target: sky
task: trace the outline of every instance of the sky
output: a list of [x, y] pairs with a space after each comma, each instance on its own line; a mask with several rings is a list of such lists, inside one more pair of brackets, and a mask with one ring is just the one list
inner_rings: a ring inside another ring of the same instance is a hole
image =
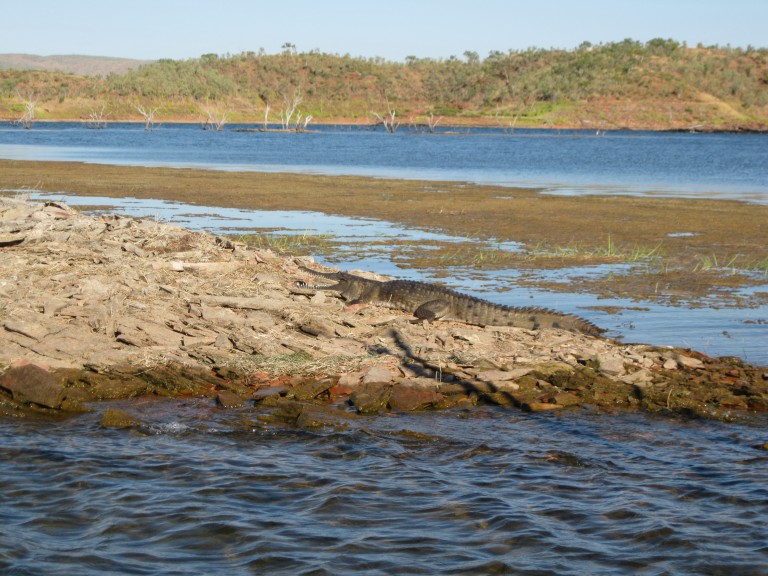
[[483, 58], [491, 51], [523, 50], [530, 47], [573, 49], [586, 40], [594, 44], [631, 39], [645, 41], [655, 38], [670, 38], [689, 44], [768, 47], [768, 0], [281, 0], [0, 0], [0, 53], [25, 53], [43, 55], [77, 54], [154, 60], [160, 58], [187, 59], [209, 53], [232, 54], [263, 49], [268, 53], [278, 53], [286, 42], [295, 45], [296, 49], [403, 61], [408, 56], [444, 58], [474, 50]]

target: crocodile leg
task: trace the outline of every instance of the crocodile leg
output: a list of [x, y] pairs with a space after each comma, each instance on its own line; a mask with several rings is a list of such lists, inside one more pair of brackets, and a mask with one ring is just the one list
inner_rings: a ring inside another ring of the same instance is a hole
[[443, 299], [434, 299], [426, 302], [422, 304], [415, 310], [414, 315], [421, 320], [435, 321], [447, 315], [450, 311], [450, 303]]

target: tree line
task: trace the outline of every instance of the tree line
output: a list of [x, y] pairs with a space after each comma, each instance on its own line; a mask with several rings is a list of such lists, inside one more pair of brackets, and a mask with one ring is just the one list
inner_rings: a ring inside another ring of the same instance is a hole
[[[472, 51], [442, 59], [409, 57], [403, 62], [317, 52], [298, 52], [291, 43], [281, 53], [247, 52], [235, 55], [208, 54], [189, 60], [160, 60], [123, 74], [94, 77], [42, 71], [0, 70], [0, 96], [6, 110], [20, 110], [26, 94], [48, 110], [73, 110], [88, 106], [109, 108], [113, 118], [127, 115], [139, 105], [159, 107], [169, 117], [193, 116], [202, 109], [227, 109], [232, 120], [251, 120], [285, 109], [291, 99], [299, 98], [303, 114], [318, 119], [370, 120], [396, 110], [399, 117], [446, 117], [456, 119], [486, 118], [509, 124], [568, 115], [568, 106], [590, 111], [594, 118], [611, 115], [615, 102], [656, 102], [656, 111], [642, 110], [646, 114], [662, 114], [664, 109], [687, 110], [691, 119], [696, 117], [695, 103], [714, 99], [728, 104], [746, 120], [765, 123], [768, 116], [768, 50], [764, 48], [691, 47], [670, 39], [656, 39], [645, 42], [630, 40], [594, 45], [587, 41], [574, 50], [538, 49], [495, 51], [482, 58]], [[622, 114], [633, 114], [628, 107]]]

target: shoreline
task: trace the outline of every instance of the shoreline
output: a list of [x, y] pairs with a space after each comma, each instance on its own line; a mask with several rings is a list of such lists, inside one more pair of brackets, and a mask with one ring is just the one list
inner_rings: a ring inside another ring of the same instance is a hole
[[[597, 131], [602, 133], [623, 131], [636, 132], [719, 134], [768, 134], [768, 127], [736, 123], [717, 126], [713, 125], [672, 126], [644, 125], [621, 125], [607, 128], [603, 126], [586, 127], [581, 123], [567, 123], [557, 124], [547, 123], [516, 126], [512, 128], [501, 124], [494, 118], [472, 118], [464, 119], [452, 117], [447, 123], [440, 122], [438, 135], [445, 129], [465, 130], [472, 129], [497, 129], [513, 135], [517, 130], [539, 130], [552, 132], [567, 131], [593, 133]], [[312, 126], [336, 126], [375, 127], [381, 125], [366, 119], [328, 118], [326, 119], [315, 119], [305, 130], [285, 129], [278, 128], [274, 131], [299, 132], [312, 132]], [[181, 118], [163, 119], [155, 124], [159, 126], [166, 124], [183, 124], [199, 126], [205, 122], [199, 118]], [[52, 118], [38, 117], [34, 122], [86, 124], [91, 120], [87, 118]], [[224, 126], [264, 126], [260, 119], [228, 121]], [[129, 117], [125, 119], [112, 119], [106, 124], [146, 124], [140, 117]], [[400, 127], [403, 132], [419, 128], [428, 128], [427, 122], [417, 122]], [[0, 122], [13, 125], [15, 119], [3, 118]], [[276, 122], [271, 122], [271, 126], [277, 126]], [[258, 127], [252, 131], [261, 131]]]
[[[226, 409], [251, 405], [261, 421], [278, 425], [347, 427], [360, 415], [419, 410], [471, 409], [478, 404], [494, 404], [533, 412], [593, 409], [610, 413], [641, 410], [663, 414], [758, 422], [768, 411], [768, 371], [733, 358], [712, 358], [692, 350], [622, 342], [563, 330], [487, 327], [448, 321], [414, 322], [411, 314], [376, 306], [348, 307], [332, 294], [299, 286], [303, 266], [314, 266], [312, 259], [283, 256], [220, 237], [150, 220], [107, 215], [91, 218], [56, 202], [37, 203], [3, 196], [0, 243], [0, 351], [0, 414], [16, 417], [57, 417], [91, 411], [93, 402], [147, 396], [208, 398]], [[106, 411], [103, 426], [131, 426], [129, 415]]]
[[[67, 193], [79, 196], [128, 197], [177, 201], [203, 206], [263, 210], [314, 211], [332, 215], [378, 219], [428, 230], [436, 230], [479, 243], [461, 255], [443, 245], [424, 252], [410, 264], [424, 268], [444, 266], [447, 258], [451, 266], [545, 270], [625, 262], [632, 270], [608, 283], [592, 280], [580, 288], [600, 295], [615, 291], [646, 301], [669, 295], [692, 302], [749, 286], [762, 286], [768, 271], [768, 206], [733, 200], [635, 196], [563, 195], [543, 194], [536, 189], [470, 183], [388, 179], [358, 176], [334, 176], [268, 172], [211, 171], [191, 168], [148, 168], [66, 162], [0, 160], [0, 189]], [[491, 249], [493, 242], [515, 242], [521, 250], [510, 254]], [[761, 291], [751, 296], [748, 305], [763, 305], [768, 299]], [[479, 249], [491, 256], [480, 262], [470, 257]], [[557, 283], [548, 283], [547, 288], [558, 290]]]

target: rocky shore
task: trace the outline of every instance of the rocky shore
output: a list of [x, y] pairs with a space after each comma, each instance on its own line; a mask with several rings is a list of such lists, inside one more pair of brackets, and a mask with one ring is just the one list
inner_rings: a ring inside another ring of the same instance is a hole
[[[303, 426], [346, 426], [360, 414], [436, 409], [467, 409], [484, 402], [533, 411], [591, 408], [608, 411], [641, 410], [726, 419], [750, 418], [768, 412], [768, 369], [748, 365], [736, 358], [710, 358], [694, 351], [641, 344], [628, 344], [563, 331], [481, 327], [454, 322], [415, 322], [408, 314], [373, 306], [351, 309], [332, 294], [299, 287], [297, 280], [306, 279], [298, 266], [312, 264], [311, 259], [285, 258], [266, 250], [254, 250], [231, 240], [147, 219], [85, 216], [60, 203], [35, 203], [19, 197], [0, 197], [0, 414], [7, 416], [65, 415], [90, 410], [100, 401], [146, 396], [205, 397], [224, 408], [252, 409], [260, 420]], [[131, 415], [107, 409], [102, 422], [106, 425], [131, 425]]]

